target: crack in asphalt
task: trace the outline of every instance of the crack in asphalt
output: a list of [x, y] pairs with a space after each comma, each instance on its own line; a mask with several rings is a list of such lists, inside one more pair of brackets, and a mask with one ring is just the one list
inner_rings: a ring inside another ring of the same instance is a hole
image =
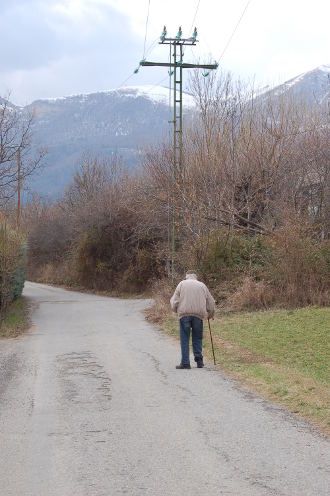
[[224, 460], [231, 471], [242, 480], [245, 480], [251, 486], [256, 486], [267, 490], [267, 496], [287, 496], [282, 492], [269, 486], [265, 480], [273, 481], [274, 480], [271, 476], [250, 473], [247, 475], [246, 471], [242, 470], [239, 465], [239, 460], [232, 457], [223, 449], [219, 445], [215, 445], [211, 440], [212, 433], [209, 429], [209, 425], [205, 425], [205, 421], [201, 418], [196, 416], [194, 417], [196, 421], [200, 426], [200, 432], [203, 436], [205, 440], [206, 445], [215, 452], [217, 456], [219, 456]]

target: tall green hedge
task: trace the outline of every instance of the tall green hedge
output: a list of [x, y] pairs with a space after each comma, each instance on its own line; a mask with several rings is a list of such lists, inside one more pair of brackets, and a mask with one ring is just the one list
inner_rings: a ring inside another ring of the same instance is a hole
[[19, 253], [18, 264], [17, 268], [14, 271], [12, 275], [11, 290], [12, 300], [19, 298], [22, 294], [26, 277], [27, 253], [26, 244], [22, 243], [20, 247]]
[[0, 306], [2, 311], [6, 309], [7, 305], [12, 301], [21, 296], [23, 289], [26, 275], [27, 257], [27, 252], [24, 238], [18, 230], [11, 228], [7, 221], [0, 223]]

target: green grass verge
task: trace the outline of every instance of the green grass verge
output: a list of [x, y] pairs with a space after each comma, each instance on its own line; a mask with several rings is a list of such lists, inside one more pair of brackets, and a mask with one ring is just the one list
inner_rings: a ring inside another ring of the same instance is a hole
[[16, 300], [10, 304], [0, 328], [0, 337], [16, 337], [27, 329], [29, 325], [28, 312], [28, 307], [27, 300], [23, 297], [21, 297]]
[[[330, 308], [316, 308], [312, 307], [303, 309], [242, 313], [216, 318], [211, 324], [215, 348], [216, 361], [219, 366], [266, 397], [285, 406], [293, 412], [306, 418], [326, 432], [330, 434], [330, 374], [329, 369], [330, 343], [329, 336]], [[178, 319], [172, 318], [164, 323], [165, 331], [174, 336], [178, 336]], [[204, 354], [210, 359], [212, 358], [208, 328], [204, 324]]]

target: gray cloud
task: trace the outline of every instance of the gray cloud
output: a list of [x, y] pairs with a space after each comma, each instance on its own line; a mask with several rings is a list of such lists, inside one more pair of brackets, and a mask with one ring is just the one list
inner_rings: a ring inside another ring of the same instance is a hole
[[141, 56], [143, 40], [138, 40], [138, 44], [126, 17], [108, 6], [86, 1], [83, 9], [76, 12], [67, 10], [67, 3], [62, 3], [51, 0], [44, 2], [33, 0], [14, 0], [10, 2], [0, 2], [1, 16], [0, 47], [0, 94], [4, 94], [9, 90], [15, 103], [25, 104], [36, 98], [83, 92], [88, 92], [115, 87], [135, 68]]
[[21, 70], [32, 68], [39, 67], [58, 56], [60, 52], [57, 35], [47, 24], [43, 18], [43, 10], [37, 3], [32, 1], [30, 6], [23, 2], [17, 2], [9, 8], [6, 8], [1, 17], [0, 71]]

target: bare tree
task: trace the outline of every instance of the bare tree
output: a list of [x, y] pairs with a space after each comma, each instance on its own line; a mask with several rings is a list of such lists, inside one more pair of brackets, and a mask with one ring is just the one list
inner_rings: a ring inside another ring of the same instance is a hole
[[[42, 160], [46, 153], [46, 150], [42, 150], [32, 153], [31, 146], [31, 128], [34, 118], [33, 114], [24, 113], [9, 104], [8, 99], [0, 99], [0, 207], [2, 207], [14, 196], [17, 191], [18, 182], [22, 181], [33, 173], [40, 165]], [[18, 166], [18, 160], [20, 160], [20, 169]]]

